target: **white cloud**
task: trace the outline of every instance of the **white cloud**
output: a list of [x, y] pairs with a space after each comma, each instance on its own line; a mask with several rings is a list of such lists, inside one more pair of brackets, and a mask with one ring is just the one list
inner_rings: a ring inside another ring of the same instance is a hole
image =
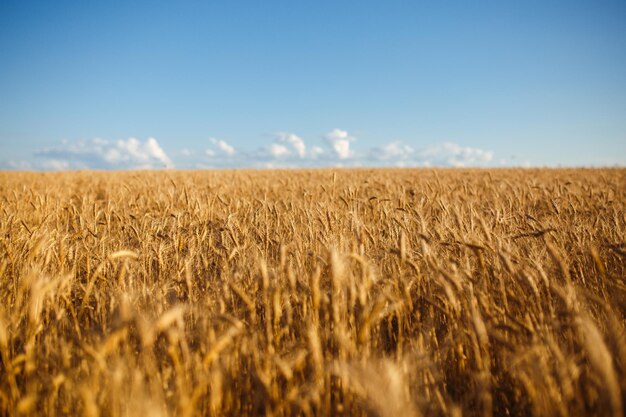
[[[209, 167], [213, 168], [266, 167], [307, 167], [344, 166], [449, 166], [456, 167], [497, 165], [493, 151], [474, 147], [462, 146], [451, 141], [424, 147], [419, 147], [398, 141], [392, 141], [375, 147], [353, 148], [357, 140], [344, 130], [334, 129], [323, 136], [317, 143], [307, 144], [304, 139], [294, 133], [277, 132], [268, 144], [259, 146], [256, 150], [237, 149], [225, 140], [210, 138], [208, 146], [202, 151], [195, 152], [183, 147], [173, 153], [179, 165], [186, 168]], [[65, 141], [59, 146], [34, 153], [41, 160], [31, 166], [36, 169], [127, 169], [173, 167], [174, 163], [154, 137], [143, 141], [133, 138], [114, 141], [97, 138], [91, 140]], [[30, 169], [26, 162], [0, 161], [0, 167], [7, 169]]]
[[100, 151], [103, 155], [104, 160], [112, 164], [130, 164], [135, 167], [142, 168], [150, 168], [156, 166], [160, 166], [172, 169], [173, 165], [170, 159], [154, 138], [149, 138], [144, 144], [135, 138], [128, 138], [130, 139], [116, 141], [115, 147], [108, 147], [106, 141], [96, 139], [98, 145], [102, 147]]
[[280, 141], [290, 144], [300, 158], [304, 158], [306, 155], [306, 146], [302, 138], [292, 133], [280, 132], [277, 135]]
[[70, 162], [65, 160], [49, 159], [50, 160], [45, 160], [42, 164], [42, 165], [44, 169], [55, 170], [67, 170], [71, 168], [71, 166]]
[[440, 158], [444, 158], [448, 165], [456, 167], [461, 167], [473, 165], [480, 165], [489, 162], [493, 159], [493, 151], [485, 150], [477, 148], [467, 147], [463, 147], [457, 144], [447, 142], [438, 147], [431, 148], [429, 152]]
[[99, 169], [114, 168], [118, 169], [157, 168], [174, 168], [172, 161], [154, 138], [148, 138], [144, 143], [134, 137], [124, 140], [111, 141], [99, 138], [89, 140], [69, 141], [65, 139], [59, 147], [41, 150], [34, 154], [38, 157], [43, 158], [41, 165], [44, 169]]
[[299, 136], [293, 133], [285, 132], [279, 132], [275, 134], [274, 142], [251, 153], [243, 155], [248, 162], [247, 165], [260, 167], [277, 166], [289, 167], [302, 166], [331, 166], [336, 165], [338, 159], [346, 159], [352, 157], [353, 153], [349, 143], [355, 139], [350, 137], [347, 132], [339, 129], [336, 129], [323, 136], [330, 148], [330, 152], [326, 152], [322, 147], [315, 145], [308, 148], [303, 139]]
[[345, 130], [335, 129], [322, 136], [329, 149], [325, 149], [315, 144], [307, 147], [303, 138], [293, 133], [285, 132], [276, 133], [272, 142], [253, 151], [239, 151], [224, 141], [212, 138], [213, 148], [206, 150], [206, 158], [202, 161], [195, 161], [197, 165], [208, 166], [216, 168], [256, 167], [260, 168], [275, 167], [313, 167], [336, 166], [396, 166], [400, 167], [433, 166], [449, 166], [453, 167], [472, 166], [489, 166], [493, 158], [493, 151], [463, 146], [450, 142], [419, 148], [399, 141], [395, 141], [364, 150], [351, 149], [356, 139]]
[[229, 156], [233, 156], [236, 152], [235, 148], [223, 140], [213, 138], [208, 139], [221, 151], [225, 154]]
[[103, 153], [103, 157], [106, 162], [113, 164], [117, 163], [123, 159], [123, 157], [119, 150], [115, 148], [110, 148], [112, 149], [105, 150]]
[[197, 158], [187, 160], [186, 167], [191, 168], [197, 167], [216, 168], [226, 168], [249, 167], [257, 165], [257, 159], [256, 155], [237, 149], [226, 141], [221, 139], [210, 137], [209, 141], [211, 145]]
[[160, 146], [156, 140], [156, 139], [151, 137], [147, 141], [145, 146], [149, 156], [156, 158], [158, 161], [162, 162], [164, 166], [169, 168], [174, 166], [173, 165], [170, 159], [164, 151]]
[[378, 149], [380, 158], [385, 160], [390, 159], [405, 159], [414, 153], [414, 149], [409, 145], [405, 145], [399, 142], [392, 142], [382, 146]]
[[279, 159], [282, 164], [306, 165], [309, 156], [307, 152], [307, 147], [303, 139], [294, 133], [284, 132], [279, 132], [274, 135], [274, 142], [264, 147], [262, 147], [255, 152], [246, 155], [246, 157], [253, 160], [253, 165], [264, 167], [276, 165], [271, 160]]
[[332, 131], [327, 133], [324, 137], [330, 145], [336, 156], [340, 159], [347, 159], [352, 156], [352, 152], [350, 149], [350, 142], [355, 140], [354, 138], [348, 135], [348, 132], [340, 129], [333, 129]]
[[373, 149], [369, 151], [369, 159], [372, 164], [377, 165], [412, 166], [448, 166], [453, 167], [476, 166], [487, 166], [492, 160], [494, 155], [493, 151], [469, 147], [464, 147], [457, 144], [448, 142], [419, 149], [416, 149], [409, 145], [404, 144], [400, 142], [391, 142]]
[[311, 158], [315, 159], [319, 156], [323, 155], [324, 153], [324, 149], [318, 146], [313, 146], [311, 149], [310, 154]]
[[269, 151], [272, 156], [278, 158], [289, 155], [290, 151], [285, 146], [281, 144], [274, 143], [270, 145], [270, 147]]

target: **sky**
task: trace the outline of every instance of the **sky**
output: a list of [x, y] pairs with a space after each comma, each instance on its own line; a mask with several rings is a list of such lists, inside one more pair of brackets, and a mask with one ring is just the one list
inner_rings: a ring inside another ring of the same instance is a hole
[[421, 1], [302, 1], [106, 1], [46, 2], [0, 0], [0, 169], [48, 170], [96, 169], [366, 166], [626, 166], [626, 1]]

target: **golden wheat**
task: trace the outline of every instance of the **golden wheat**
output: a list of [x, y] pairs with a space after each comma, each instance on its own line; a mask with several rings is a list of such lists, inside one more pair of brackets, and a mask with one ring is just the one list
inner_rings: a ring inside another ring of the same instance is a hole
[[67, 416], [293, 416], [518, 416], [623, 415], [626, 390], [626, 171], [618, 169], [588, 170], [362, 170], [288, 171], [0, 173], [0, 415]]

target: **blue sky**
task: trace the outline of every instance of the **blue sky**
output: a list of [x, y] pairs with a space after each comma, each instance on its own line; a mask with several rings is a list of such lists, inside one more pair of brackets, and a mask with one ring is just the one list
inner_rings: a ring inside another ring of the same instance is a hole
[[37, 2], [0, 0], [0, 169], [41, 169], [174, 167], [183, 168], [257, 166], [404, 165], [500, 166], [505, 165], [626, 165], [626, 3], [605, 1], [460, 2], [336, 1], [106, 2]]

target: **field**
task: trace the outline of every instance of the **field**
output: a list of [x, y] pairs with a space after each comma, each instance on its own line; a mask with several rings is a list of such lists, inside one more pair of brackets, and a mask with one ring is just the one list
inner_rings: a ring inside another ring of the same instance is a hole
[[93, 416], [523, 416], [623, 416], [626, 394], [626, 170], [338, 170], [295, 171], [0, 173], [0, 415]]

